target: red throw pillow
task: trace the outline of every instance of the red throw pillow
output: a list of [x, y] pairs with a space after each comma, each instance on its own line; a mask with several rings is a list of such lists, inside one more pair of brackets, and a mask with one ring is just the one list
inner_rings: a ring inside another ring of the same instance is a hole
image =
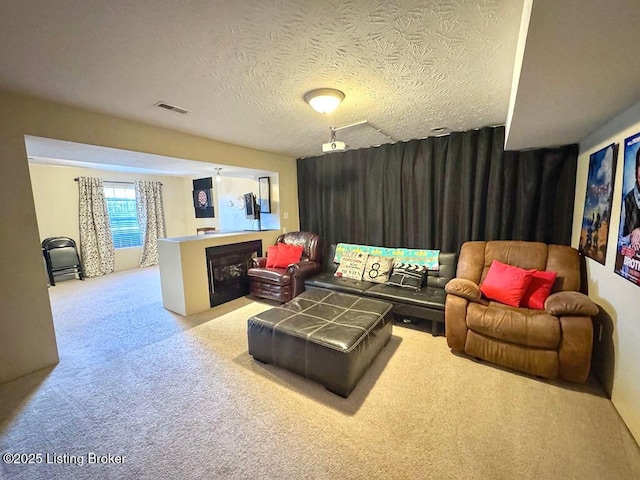
[[522, 298], [532, 278], [534, 270], [527, 270], [502, 263], [494, 259], [486, 276], [480, 287], [481, 292], [488, 298], [510, 306], [519, 307]]
[[544, 304], [550, 293], [557, 276], [557, 272], [547, 271], [534, 271], [531, 281], [520, 302], [520, 306], [532, 309], [544, 309]]
[[300, 260], [303, 250], [303, 246], [291, 245], [280, 243], [276, 246], [278, 246], [278, 253], [276, 259], [275, 268], [286, 268], [289, 264], [296, 263]]
[[278, 247], [276, 246], [269, 246], [267, 249], [267, 258], [266, 267], [268, 268], [272, 268], [275, 266], [277, 254], [278, 252]]

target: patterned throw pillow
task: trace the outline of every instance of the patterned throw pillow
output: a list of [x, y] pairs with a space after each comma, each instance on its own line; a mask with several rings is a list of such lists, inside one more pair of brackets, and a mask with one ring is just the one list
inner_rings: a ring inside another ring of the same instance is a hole
[[415, 290], [420, 290], [424, 281], [426, 274], [426, 266], [408, 263], [395, 262], [393, 269], [389, 279], [385, 284]]
[[350, 252], [344, 254], [341, 259], [340, 265], [335, 274], [336, 277], [347, 278], [357, 280], [361, 280], [368, 256], [368, 254], [360, 252]]
[[385, 283], [389, 278], [395, 260], [391, 257], [387, 257], [369, 256], [366, 263], [362, 277], [362, 280], [378, 283]]

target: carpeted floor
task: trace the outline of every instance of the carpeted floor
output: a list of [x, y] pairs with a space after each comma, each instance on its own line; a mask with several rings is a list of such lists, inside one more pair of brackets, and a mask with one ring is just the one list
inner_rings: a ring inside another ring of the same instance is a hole
[[[0, 461], [0, 479], [87, 479], [92, 478], [197, 479], [201, 478], [246, 479], [640, 479], [640, 450], [612, 405], [595, 381], [579, 387], [542, 381], [452, 355], [444, 338], [396, 325], [392, 339], [348, 399], [338, 397], [317, 384], [274, 367], [255, 362], [246, 351], [246, 319], [271, 305], [242, 298], [193, 317], [181, 317], [162, 309], [157, 268], [121, 272], [101, 278], [61, 282], [50, 290], [61, 361], [56, 367], [0, 386], [0, 453], [42, 454], [40, 464], [15, 465]], [[125, 457], [122, 464], [88, 464], [90, 453]]]

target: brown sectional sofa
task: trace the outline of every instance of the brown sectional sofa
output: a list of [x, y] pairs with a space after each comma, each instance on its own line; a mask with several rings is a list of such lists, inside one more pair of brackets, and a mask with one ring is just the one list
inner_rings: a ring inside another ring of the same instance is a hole
[[[462, 247], [457, 267], [457, 276], [446, 285], [445, 325], [448, 345], [454, 351], [541, 377], [580, 383], [586, 380], [590, 370], [593, 335], [592, 317], [598, 313], [598, 307], [581, 291], [582, 281], [581, 261], [578, 251], [571, 247], [524, 241], [477, 241], [465, 243]], [[555, 271], [558, 275], [543, 311], [512, 307], [493, 301], [486, 300], [481, 294], [479, 287], [494, 260], [522, 268]]]

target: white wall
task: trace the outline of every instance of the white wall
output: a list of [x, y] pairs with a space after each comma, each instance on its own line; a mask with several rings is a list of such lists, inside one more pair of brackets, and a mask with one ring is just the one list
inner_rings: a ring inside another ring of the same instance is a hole
[[[192, 184], [190, 179], [178, 177], [117, 172], [96, 169], [30, 164], [29, 169], [30, 173], [39, 232], [41, 241], [45, 238], [55, 236], [65, 236], [73, 238], [79, 246], [78, 203], [78, 184], [73, 179], [80, 176], [90, 176], [99, 177], [106, 181], [119, 181], [132, 182], [136, 180], [162, 181], [163, 200], [167, 237], [182, 236], [196, 233], [187, 232], [186, 220], [184, 214], [186, 202], [191, 205], [190, 194], [187, 198], [183, 193], [185, 183]], [[141, 247], [121, 248], [115, 250], [115, 271], [138, 268]], [[194, 216], [192, 207], [190, 216]]]
[[[640, 352], [640, 286], [635, 285], [614, 273], [614, 266], [622, 198], [622, 181], [624, 158], [624, 139], [640, 131], [640, 102], [617, 116], [608, 123], [581, 142], [577, 173], [572, 242], [572, 246], [578, 247], [583, 213], [589, 161], [591, 154], [612, 143], [619, 143], [619, 147], [614, 188], [610, 231], [609, 229], [606, 264], [602, 265], [588, 258], [587, 265], [589, 284], [589, 295], [604, 311], [610, 319], [612, 329], [605, 328], [602, 344], [595, 347], [602, 352], [597, 360], [602, 364], [595, 366], [599, 375], [612, 376], [611, 400], [637, 441], [640, 442]], [[611, 348], [607, 348], [606, 341], [610, 334], [612, 342]]]
[[244, 200], [243, 194], [247, 193], [253, 193], [257, 195], [258, 188], [258, 184], [257, 180], [250, 178], [225, 178], [217, 184], [217, 190], [221, 228], [226, 231], [258, 230], [258, 224], [257, 220], [246, 219]]
[[[196, 229], [202, 227], [215, 227], [217, 231], [229, 231], [258, 230], [258, 222], [246, 219], [244, 208], [238, 208], [243, 200], [243, 193], [254, 193], [258, 197], [258, 179], [222, 176], [219, 182], [213, 181], [213, 194], [214, 218], [195, 218], [194, 210], [191, 201], [187, 203], [185, 212], [188, 235], [196, 235]], [[271, 180], [271, 213], [261, 215], [261, 230], [276, 230], [280, 229], [278, 174], [273, 172], [268, 176]], [[185, 183], [185, 196], [191, 199], [192, 191], [192, 180], [200, 177], [193, 177]]]

